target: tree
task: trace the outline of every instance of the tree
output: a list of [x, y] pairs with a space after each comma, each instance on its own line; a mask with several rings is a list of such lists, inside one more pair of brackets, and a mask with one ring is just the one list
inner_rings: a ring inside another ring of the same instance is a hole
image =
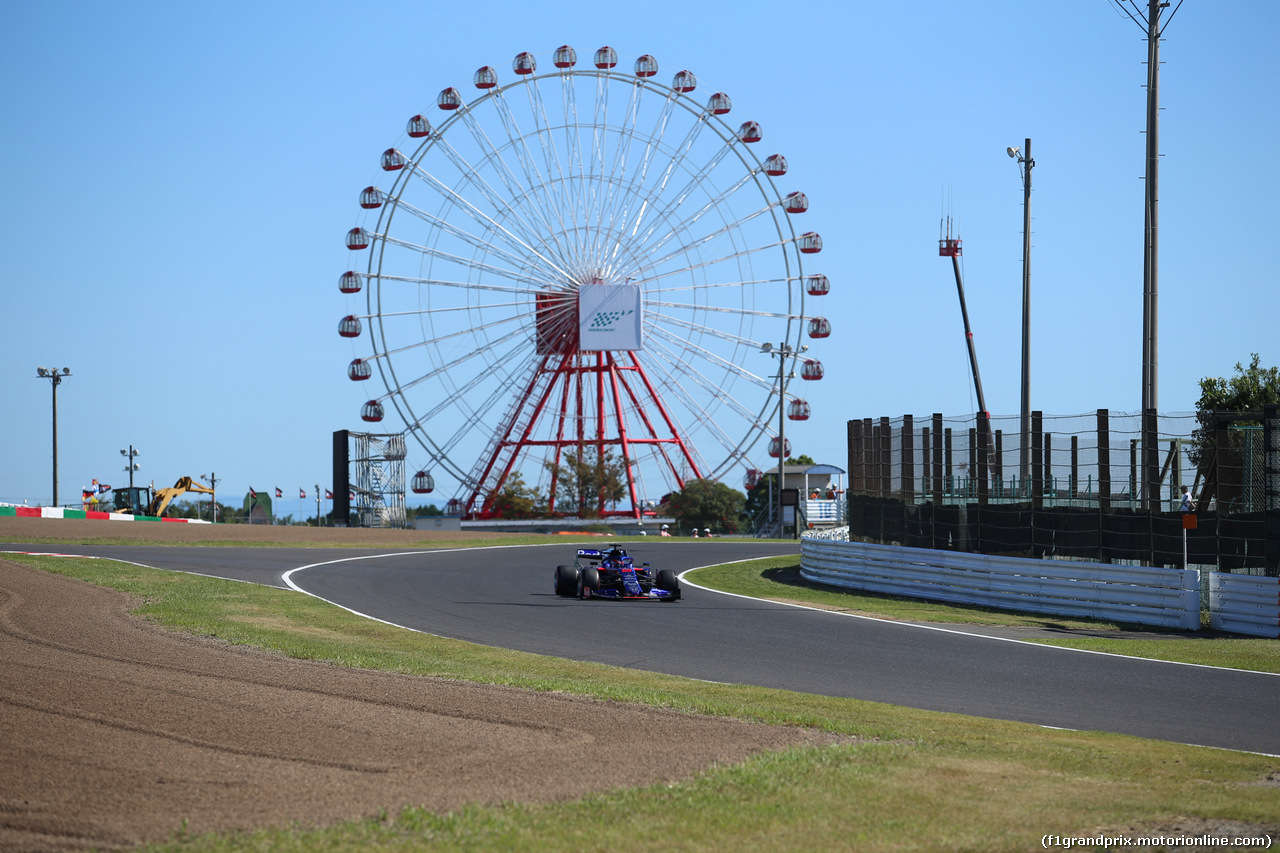
[[543, 514], [545, 503], [535, 488], [527, 486], [519, 472], [514, 472], [507, 479], [502, 489], [494, 494], [490, 508], [495, 517], [511, 519], [525, 519], [538, 517]]
[[[1215, 443], [1215, 411], [1245, 412], [1262, 410], [1265, 405], [1280, 403], [1280, 367], [1262, 368], [1258, 353], [1253, 353], [1247, 369], [1238, 362], [1235, 366], [1236, 375], [1229, 378], [1206, 377], [1200, 381], [1201, 395], [1196, 405], [1197, 427], [1193, 434], [1193, 442], [1189, 454], [1193, 463], [1200, 467], [1206, 462]], [[1239, 420], [1238, 425], [1247, 423]]]
[[697, 479], [686, 482], [684, 488], [670, 496], [669, 505], [672, 515], [682, 527], [703, 528], [713, 528], [722, 532], [737, 532], [739, 517], [747, 497], [741, 492], [715, 480]]
[[622, 500], [627, 493], [626, 467], [623, 459], [617, 459], [606, 449], [602, 454], [594, 448], [587, 450], [580, 449], [566, 453], [563, 459], [564, 464], [557, 465], [548, 460], [545, 464], [555, 483], [555, 512], [585, 518], [598, 518], [603, 507]]

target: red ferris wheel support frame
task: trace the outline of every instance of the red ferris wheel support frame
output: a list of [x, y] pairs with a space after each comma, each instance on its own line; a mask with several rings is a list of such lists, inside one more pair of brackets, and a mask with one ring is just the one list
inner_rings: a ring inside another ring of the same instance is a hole
[[[685, 485], [681, 462], [693, 478], [702, 478], [701, 470], [634, 351], [574, 351], [543, 354], [491, 447], [484, 468], [462, 509], [465, 518], [492, 518], [494, 501], [529, 448], [553, 447], [552, 464], [558, 469], [566, 452], [595, 448], [597, 462], [603, 461], [606, 449], [618, 449], [626, 476], [631, 508], [627, 510], [607, 510], [601, 497], [596, 506], [598, 516], [643, 517], [643, 506], [633, 471], [634, 447], [655, 444], [679, 488]], [[554, 422], [554, 436], [546, 438], [535, 437], [536, 427], [547, 418]], [[558, 479], [554, 468], [548, 496], [548, 511], [555, 513]]]

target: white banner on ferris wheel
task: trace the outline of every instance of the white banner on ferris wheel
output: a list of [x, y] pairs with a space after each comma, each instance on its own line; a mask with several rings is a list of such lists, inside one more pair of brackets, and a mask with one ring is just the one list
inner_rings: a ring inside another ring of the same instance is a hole
[[642, 351], [641, 318], [641, 297], [640, 286], [635, 284], [593, 284], [582, 285], [578, 290], [579, 348], [586, 351]]

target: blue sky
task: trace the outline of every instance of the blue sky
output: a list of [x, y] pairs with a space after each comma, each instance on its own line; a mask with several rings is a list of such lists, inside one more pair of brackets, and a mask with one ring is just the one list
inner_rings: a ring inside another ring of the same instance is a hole
[[[237, 502], [248, 488], [285, 490], [284, 512], [314, 512], [314, 503], [292, 507], [298, 488], [329, 487], [331, 433], [356, 428], [366, 391], [344, 375], [355, 349], [336, 334], [337, 320], [351, 310], [335, 281], [350, 262], [341, 237], [360, 217], [355, 195], [382, 175], [377, 158], [444, 86], [466, 87], [481, 64], [508, 70], [515, 53], [531, 50], [545, 68], [560, 43], [586, 54], [612, 44], [626, 63], [649, 52], [668, 70], [690, 68], [705, 88], [731, 94], [737, 116], [759, 119], [812, 205], [805, 224], [823, 235], [822, 268], [833, 284], [822, 310], [836, 329], [821, 349], [827, 377], [808, 393], [814, 417], [787, 430], [795, 452], [844, 466], [846, 420], [908, 413], [960, 415], [976, 409], [950, 264], [936, 252], [940, 218], [949, 213], [960, 225], [966, 294], [989, 408], [996, 415], [1016, 415], [1020, 405], [1021, 177], [1004, 149], [1034, 141], [1031, 407], [1055, 414], [1140, 408], [1145, 46], [1140, 29], [1107, 0], [1050, 4], [849, 2], [629, 4], [218, 3], [52, 2], [0, 5], [3, 233], [8, 279], [3, 298], [0, 502], [39, 504], [51, 500], [50, 383], [36, 378], [36, 366], [72, 368], [58, 393], [60, 498], [67, 503], [93, 478], [119, 486], [127, 481], [119, 448], [138, 447], [142, 483], [217, 472], [223, 502]], [[1275, 150], [1280, 112], [1270, 35], [1280, 28], [1280, 5], [1271, 0], [1185, 1], [1165, 33], [1161, 87], [1160, 409], [1192, 411], [1201, 377], [1226, 375], [1257, 351], [1266, 365], [1280, 363], [1274, 242], [1278, 180], [1266, 153]]]

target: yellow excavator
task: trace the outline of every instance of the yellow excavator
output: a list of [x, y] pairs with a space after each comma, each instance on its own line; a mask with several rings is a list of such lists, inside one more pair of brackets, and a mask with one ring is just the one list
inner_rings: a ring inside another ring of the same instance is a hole
[[183, 476], [172, 487], [155, 489], [153, 495], [150, 487], [143, 486], [118, 488], [114, 490], [114, 499], [116, 511], [161, 518], [165, 510], [174, 499], [187, 492], [214, 495], [214, 490], [195, 481], [190, 477]]

